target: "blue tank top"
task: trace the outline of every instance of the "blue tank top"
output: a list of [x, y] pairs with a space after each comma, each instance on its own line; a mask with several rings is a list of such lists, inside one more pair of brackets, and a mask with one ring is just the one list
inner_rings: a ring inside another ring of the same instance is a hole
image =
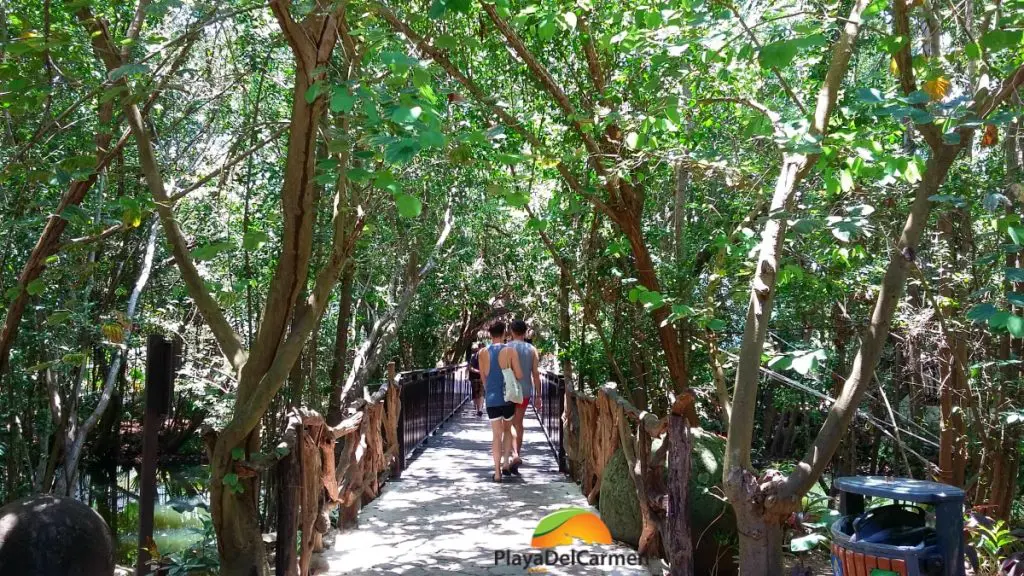
[[487, 407], [498, 407], [506, 404], [504, 397], [504, 380], [501, 368], [499, 364], [499, 355], [505, 344], [492, 344], [487, 347], [487, 351], [489, 355], [489, 371], [484, 385], [485, 391], [485, 403]]

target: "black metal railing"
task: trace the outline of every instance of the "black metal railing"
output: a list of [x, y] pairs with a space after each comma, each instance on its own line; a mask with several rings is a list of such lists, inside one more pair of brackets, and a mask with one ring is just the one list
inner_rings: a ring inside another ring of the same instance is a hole
[[466, 364], [433, 369], [406, 372], [399, 375], [401, 409], [398, 422], [398, 438], [399, 444], [397, 468], [396, 473], [400, 474], [414, 455], [443, 424], [454, 415], [470, 396], [471, 388]]
[[565, 393], [565, 383], [562, 375], [549, 371], [541, 371], [541, 397], [543, 401], [540, 410], [535, 411], [549, 444], [555, 455], [561, 472], [567, 472], [566, 459], [563, 441], [563, 424], [562, 417], [564, 409]]

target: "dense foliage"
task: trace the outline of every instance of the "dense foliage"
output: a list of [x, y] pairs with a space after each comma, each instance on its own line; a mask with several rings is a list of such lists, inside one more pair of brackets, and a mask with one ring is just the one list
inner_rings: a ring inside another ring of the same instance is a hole
[[[276, 444], [287, 406], [308, 405], [339, 421], [349, 403], [379, 381], [388, 360], [403, 370], [462, 361], [483, 328], [496, 318], [526, 317], [542, 352], [584, 392], [614, 380], [639, 407], [664, 415], [674, 404], [696, 425], [730, 435], [723, 484], [734, 505], [752, 496], [771, 497], [777, 508], [737, 511], [742, 534], [778, 530], [822, 474], [878, 473], [935, 478], [967, 488], [972, 502], [1003, 521], [1021, 521], [1019, 457], [1024, 447], [1024, 259], [1020, 84], [1024, 82], [1024, 2], [880, 1], [543, 0], [271, 1], [111, 0], [0, 0], [0, 314], [0, 440], [4, 501], [38, 490], [78, 495], [87, 469], [135, 462], [139, 445], [146, 333], [177, 338], [184, 351], [162, 452], [210, 463], [213, 525], [219, 535], [250, 532], [266, 516], [239, 494], [257, 484], [222, 482], [236, 449], [252, 454]], [[778, 554], [740, 536], [741, 566], [774, 566]], [[262, 562], [262, 551], [221, 549], [227, 575]], [[221, 433], [206, 455], [198, 433], [205, 425]]]

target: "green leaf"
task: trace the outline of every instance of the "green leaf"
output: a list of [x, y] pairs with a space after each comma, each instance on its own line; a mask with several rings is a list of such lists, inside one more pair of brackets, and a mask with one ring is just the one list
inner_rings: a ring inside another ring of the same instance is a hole
[[443, 148], [446, 144], [447, 140], [444, 134], [439, 131], [430, 129], [421, 132], [419, 136], [419, 141], [422, 147], [427, 148]]
[[511, 192], [511, 191], [505, 194], [505, 199], [511, 206], [519, 208], [526, 206], [529, 202], [530, 198], [529, 195], [519, 192]]
[[726, 322], [723, 320], [718, 318], [714, 318], [707, 323], [707, 328], [713, 331], [720, 331], [726, 327]]
[[543, 232], [547, 229], [548, 225], [546, 221], [531, 217], [526, 224], [526, 228]]
[[330, 103], [330, 110], [335, 113], [346, 113], [351, 111], [357, 99], [355, 95], [351, 94], [347, 86], [334, 86]]
[[1007, 301], [1012, 305], [1024, 307], [1024, 292], [1010, 292], [1006, 294]]
[[46, 324], [52, 326], [61, 324], [65, 322], [70, 316], [71, 312], [67, 310], [58, 310], [49, 315], [46, 320]]
[[439, 19], [444, 16], [448, 9], [446, 0], [433, 0], [430, 8], [428, 12], [428, 16], [432, 19]]
[[1011, 314], [1006, 311], [998, 311], [989, 317], [988, 321], [990, 329], [997, 329], [1005, 327]]
[[322, 83], [318, 81], [313, 84], [309, 87], [305, 93], [305, 101], [310, 104], [311, 104], [320, 96], [322, 88]]
[[381, 189], [387, 190], [395, 194], [401, 193], [401, 187], [391, 172], [387, 171], [376, 173], [374, 180], [374, 186]]
[[792, 369], [804, 377], [811, 372], [818, 365], [818, 361], [824, 359], [824, 352], [819, 350], [796, 354], [793, 356]]
[[13, 300], [21, 294], [21, 289], [17, 285], [13, 287], [9, 288], [5, 291], [5, 297], [8, 301]]
[[805, 536], [797, 537], [793, 538], [790, 542], [790, 548], [791, 552], [805, 552], [827, 542], [828, 538], [824, 534], [818, 533], [812, 533]]
[[986, 33], [981, 37], [980, 42], [982, 46], [989, 50], [996, 51], [1021, 45], [1024, 40], [1024, 31], [1020, 30], [1011, 30], [997, 29]]
[[768, 367], [777, 371], [781, 371], [789, 369], [792, 365], [793, 357], [787, 354], [774, 356], [768, 363]]
[[639, 135], [635, 132], [630, 132], [626, 135], [625, 140], [626, 146], [631, 149], [636, 149], [639, 139]]
[[145, 64], [133, 63], [125, 64], [111, 71], [108, 76], [111, 81], [115, 82], [127, 76], [143, 74], [149, 71], [149, 67]]
[[86, 355], [82, 353], [70, 353], [65, 355], [61, 358], [61, 362], [69, 365], [78, 366], [83, 366], [87, 359]]
[[971, 308], [966, 314], [967, 319], [973, 322], [985, 322], [995, 314], [998, 310], [992, 303], [983, 303]]
[[404, 193], [400, 193], [395, 196], [396, 205], [400, 216], [404, 218], [416, 218], [421, 214], [422, 208], [422, 203], [417, 197]]
[[1008, 226], [1007, 230], [1008, 234], [1013, 242], [1018, 246], [1024, 244], [1024, 226]]
[[243, 460], [245, 456], [245, 450], [240, 447], [236, 447], [231, 450], [231, 454], [232, 460], [236, 461]]
[[1020, 338], [1024, 337], [1024, 318], [1017, 315], [1012, 315], [1007, 318], [1006, 326], [1011, 335], [1016, 338]]
[[43, 293], [46, 287], [44, 282], [39, 278], [37, 278], [32, 281], [26, 286], [26, 290], [29, 295], [35, 296], [39, 295]]
[[538, 28], [538, 36], [541, 40], [546, 41], [552, 40], [557, 32], [556, 22], [552, 16], [544, 19]]
[[391, 118], [395, 123], [406, 124], [411, 123], [418, 119], [422, 112], [422, 108], [419, 106], [406, 107], [408, 106], [398, 106], [392, 113]]
[[854, 189], [855, 185], [852, 175], [849, 170], [843, 169], [839, 173], [840, 179], [840, 184], [842, 192], [848, 192]]
[[760, 64], [763, 68], [783, 68], [789, 65], [796, 56], [798, 49], [798, 44], [791, 40], [783, 40], [764, 45], [761, 49], [758, 57]]
[[215, 243], [206, 244], [193, 249], [191, 253], [194, 259], [198, 261], [210, 260], [219, 254], [234, 249], [234, 244], [227, 242], [213, 242]]
[[390, 144], [385, 149], [385, 161], [395, 164], [402, 164], [410, 161], [419, 151], [421, 146], [418, 140], [410, 138], [403, 138]]
[[372, 177], [372, 173], [360, 167], [352, 168], [347, 171], [347, 176], [349, 180], [358, 183], [365, 183]]
[[249, 250], [253, 250], [257, 249], [269, 241], [269, 237], [266, 232], [259, 230], [250, 230], [244, 235], [242, 244], [245, 249]]
[[1005, 276], [1006, 280], [1013, 282], [1024, 282], [1024, 269], [1020, 268], [1005, 268]]
[[885, 98], [879, 90], [872, 88], [863, 87], [856, 90], [856, 97], [860, 100], [866, 103], [873, 104], [884, 102]]
[[931, 97], [925, 91], [921, 90], [916, 90], [907, 95], [905, 99], [907, 103], [912, 104], [924, 104], [930, 101]]

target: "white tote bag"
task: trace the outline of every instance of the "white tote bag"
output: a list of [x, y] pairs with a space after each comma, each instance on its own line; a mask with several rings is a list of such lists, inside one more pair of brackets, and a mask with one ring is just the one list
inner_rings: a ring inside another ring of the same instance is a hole
[[504, 397], [505, 401], [517, 404], [522, 403], [523, 399], [522, 390], [511, 368], [503, 368], [502, 372], [504, 380]]

